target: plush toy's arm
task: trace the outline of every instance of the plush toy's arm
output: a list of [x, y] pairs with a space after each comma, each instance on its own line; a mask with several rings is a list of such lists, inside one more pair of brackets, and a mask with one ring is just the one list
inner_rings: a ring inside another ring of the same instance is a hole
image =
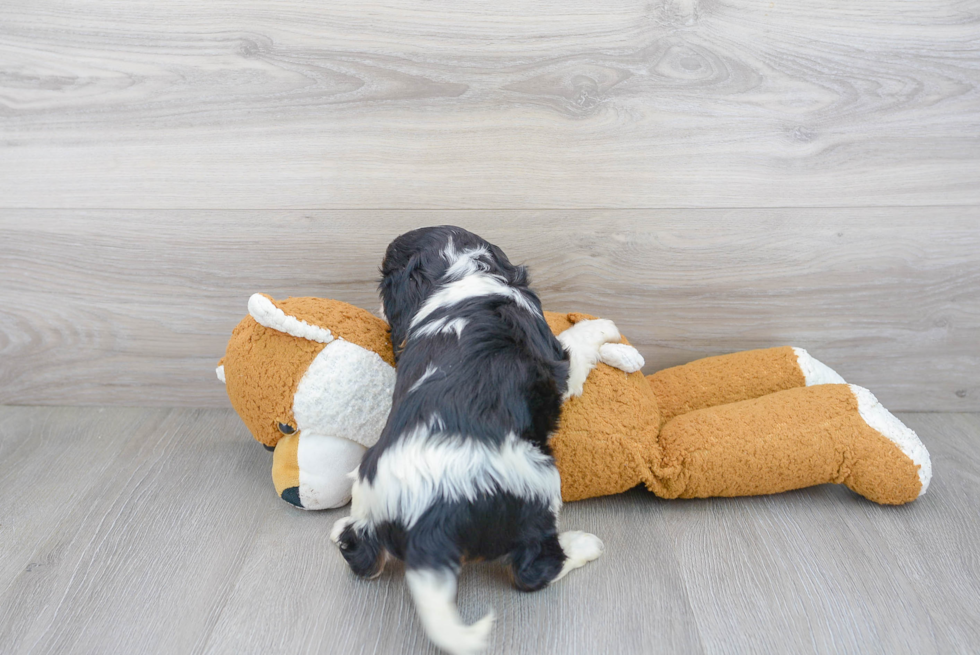
[[760, 397], [785, 389], [831, 383], [844, 383], [844, 379], [828, 367], [813, 358], [803, 349], [786, 347], [747, 351], [701, 359], [687, 364], [662, 370], [647, 377], [658, 401], [663, 422], [687, 412]]
[[557, 338], [569, 355], [570, 364], [565, 399], [582, 395], [584, 382], [600, 360], [600, 350], [604, 346], [621, 340], [620, 333], [612, 321], [605, 319], [592, 319], [580, 321], [558, 334]]

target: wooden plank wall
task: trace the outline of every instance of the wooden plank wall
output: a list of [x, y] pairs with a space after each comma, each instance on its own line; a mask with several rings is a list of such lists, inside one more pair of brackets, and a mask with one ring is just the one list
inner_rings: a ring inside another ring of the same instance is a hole
[[4, 403], [224, 406], [228, 402], [212, 370], [251, 293], [332, 297], [375, 309], [379, 258], [391, 237], [421, 224], [445, 222], [462, 225], [501, 245], [514, 260], [527, 263], [547, 309], [584, 311], [614, 319], [646, 357], [648, 371], [721, 352], [786, 344], [805, 346], [852, 382], [869, 387], [895, 409], [978, 409], [977, 368], [980, 361], [980, 242], [973, 208], [902, 209], [636, 210], [462, 211], [334, 211], [8, 210], [0, 214], [0, 235], [5, 251], [0, 267], [6, 301], [0, 312], [0, 344], [4, 358], [0, 387]]
[[328, 3], [287, 0], [200, 2], [5, 0], [0, 15], [0, 403], [224, 406], [227, 401], [211, 370], [250, 293], [331, 296], [374, 308], [376, 267], [386, 242], [405, 229], [451, 222], [478, 231], [530, 266], [548, 308], [582, 310], [614, 318], [645, 355], [649, 371], [709, 354], [787, 343], [806, 347], [894, 409], [976, 411], [980, 405], [980, 14], [971, 1], [897, 2], [639, 0], [465, 3], [449, 0]]

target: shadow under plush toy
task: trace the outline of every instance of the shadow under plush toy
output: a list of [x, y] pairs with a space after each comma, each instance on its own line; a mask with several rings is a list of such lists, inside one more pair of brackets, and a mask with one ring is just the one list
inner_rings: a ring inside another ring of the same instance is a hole
[[[880, 405], [870, 391], [847, 383], [836, 373], [798, 348], [778, 347], [707, 358], [645, 376], [638, 372], [643, 360], [632, 348], [634, 364], [610, 354], [590, 373], [581, 396], [565, 402], [559, 428], [550, 443], [561, 476], [563, 501], [620, 493], [641, 483], [662, 499], [771, 494], [825, 483], [838, 483], [877, 503], [907, 504], [926, 492], [931, 476], [930, 456], [916, 434]], [[336, 300], [294, 297], [279, 302], [257, 293], [249, 299], [249, 314], [235, 329], [216, 372], [225, 383], [232, 405], [257, 440], [273, 451], [273, 480], [279, 496], [306, 510], [339, 507], [349, 502], [352, 481], [347, 474], [358, 466], [364, 452], [378, 440], [389, 411], [395, 378], [394, 359], [386, 323], [367, 311]], [[555, 335], [591, 315], [544, 313]]]

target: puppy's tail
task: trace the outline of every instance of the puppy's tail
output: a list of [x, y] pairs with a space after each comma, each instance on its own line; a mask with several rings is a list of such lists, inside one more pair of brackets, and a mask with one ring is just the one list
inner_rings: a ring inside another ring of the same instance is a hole
[[440, 648], [453, 655], [474, 655], [485, 650], [489, 634], [495, 618], [492, 610], [484, 617], [472, 625], [465, 625], [461, 620], [455, 604], [457, 585], [457, 575], [452, 569], [410, 568], [406, 572], [406, 579], [415, 603], [416, 608], [428, 637]]

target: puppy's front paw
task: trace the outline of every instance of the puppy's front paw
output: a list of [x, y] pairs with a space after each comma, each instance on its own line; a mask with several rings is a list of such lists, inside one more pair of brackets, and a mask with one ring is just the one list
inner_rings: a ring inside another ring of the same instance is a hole
[[608, 365], [619, 369], [628, 373], [632, 373], [640, 370], [645, 365], [645, 361], [641, 354], [632, 346], [620, 343], [604, 343], [599, 350], [599, 357], [600, 361]]
[[341, 549], [344, 549], [344, 544], [342, 544], [340, 540], [343, 533], [348, 526], [352, 524], [354, 520], [352, 517], [348, 516], [337, 520], [334, 524], [330, 534], [330, 540]]

